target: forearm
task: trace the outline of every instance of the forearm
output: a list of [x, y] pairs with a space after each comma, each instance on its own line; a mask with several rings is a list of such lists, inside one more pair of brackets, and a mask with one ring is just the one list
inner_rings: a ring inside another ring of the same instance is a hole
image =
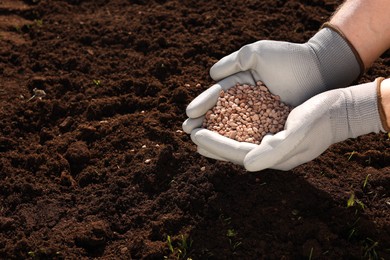
[[338, 9], [330, 20], [330, 24], [337, 26], [356, 49], [366, 68], [370, 67], [375, 60], [390, 47], [390, 0], [346, 0], [344, 4]]
[[383, 110], [385, 119], [387, 123], [387, 126], [390, 126], [390, 78], [382, 81], [380, 88], [381, 99], [381, 103]]

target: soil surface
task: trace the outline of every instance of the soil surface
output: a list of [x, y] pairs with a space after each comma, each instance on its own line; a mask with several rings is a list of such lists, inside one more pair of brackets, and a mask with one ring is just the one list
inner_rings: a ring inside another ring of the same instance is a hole
[[[309, 39], [328, 18], [341, 2], [332, 0], [265, 0], [261, 1], [241, 0], [222, 1], [182, 0], [2, 0], [0, 7], [0, 259], [188, 259], [390, 259], [390, 140], [387, 134], [371, 134], [336, 144], [315, 160], [287, 172], [271, 170], [251, 173], [238, 166], [205, 158], [196, 153], [196, 147], [181, 129], [188, 103], [213, 83], [207, 72], [216, 61], [246, 44], [263, 39], [303, 42]], [[367, 82], [390, 74], [390, 53], [385, 53], [359, 82]], [[33, 89], [46, 93], [43, 97]]]

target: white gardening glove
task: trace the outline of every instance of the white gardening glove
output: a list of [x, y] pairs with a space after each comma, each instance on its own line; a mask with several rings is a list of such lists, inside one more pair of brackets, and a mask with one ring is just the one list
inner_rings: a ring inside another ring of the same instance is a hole
[[[183, 130], [187, 133], [191, 133], [192, 139], [198, 146], [198, 152], [208, 157], [220, 160], [226, 160], [241, 164], [245, 153], [239, 149], [243, 145], [204, 129], [200, 129], [206, 112], [215, 105], [221, 89], [225, 90], [233, 86], [237, 83], [247, 83], [253, 85], [259, 80], [263, 81], [272, 93], [281, 97], [282, 101], [294, 106], [298, 105], [316, 94], [327, 90], [331, 88], [348, 86], [354, 80], [364, 71], [360, 58], [344, 37], [334, 29], [324, 28], [312, 37], [307, 43], [301, 44], [264, 40], [245, 46], [238, 51], [223, 58], [212, 67], [210, 73], [213, 78], [220, 81], [202, 93], [189, 104], [186, 111], [188, 118], [183, 124]], [[197, 142], [197, 136], [208, 135], [210, 143], [214, 143], [214, 139], [229, 152], [233, 149], [236, 153], [223, 154], [213, 153]], [[246, 152], [251, 149], [252, 145], [245, 145]]]
[[288, 170], [313, 159], [317, 157], [327, 149], [330, 145], [347, 139], [374, 132], [375, 133], [384, 132], [383, 124], [383, 118], [380, 114], [381, 103], [378, 107], [377, 87], [381, 80], [380, 78], [373, 82], [354, 86], [346, 88], [328, 91], [315, 96], [294, 109], [289, 115], [284, 130], [274, 135], [267, 135], [258, 146], [250, 151], [245, 157], [243, 162], [246, 169], [250, 171], [258, 171], [266, 168], [270, 168], [282, 170]]
[[[342, 36], [341, 32], [333, 27], [331, 28], [324, 28], [319, 31], [307, 42], [303, 44], [264, 40], [260, 41], [244, 46], [239, 50], [223, 58], [215, 64], [210, 70], [210, 74], [213, 79], [217, 81], [237, 73], [244, 71], [249, 71], [255, 81], [261, 80], [270, 90], [275, 95], [279, 95], [284, 102], [292, 106], [297, 106], [316, 94], [332, 89], [350, 86], [352, 82], [358, 78], [360, 74], [364, 72], [364, 65], [356, 51], [346, 38]], [[249, 83], [241, 81], [240, 83]]]

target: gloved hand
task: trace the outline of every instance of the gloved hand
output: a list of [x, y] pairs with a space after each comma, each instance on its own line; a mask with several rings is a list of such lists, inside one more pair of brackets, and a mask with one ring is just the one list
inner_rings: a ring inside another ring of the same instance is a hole
[[[247, 83], [253, 85], [259, 80], [263, 81], [272, 93], [281, 97], [282, 101], [291, 105], [296, 106], [313, 96], [331, 88], [348, 86], [354, 80], [364, 71], [363, 64], [353, 48], [338, 30], [329, 28], [323, 28], [306, 43], [302, 44], [263, 40], [243, 47], [238, 51], [223, 58], [211, 68], [210, 73], [213, 79], [220, 81], [202, 93], [189, 104], [186, 111], [188, 118], [183, 124], [183, 130], [187, 133], [192, 133], [192, 139], [198, 146], [198, 152], [205, 156], [220, 160], [226, 160], [241, 164], [245, 153], [238, 157], [225, 154], [212, 153], [197, 143], [195, 136], [206, 135], [210, 136], [209, 140], [220, 139], [225, 140], [224, 146], [228, 152], [232, 146], [241, 151], [243, 144], [238, 144], [234, 141], [204, 129], [200, 129], [206, 112], [215, 105], [221, 89], [225, 90], [233, 86], [237, 83]], [[245, 144], [245, 150], [249, 151], [253, 146]]]
[[374, 132], [374, 133], [385, 132], [384, 126], [386, 126], [379, 112], [377, 93], [381, 79], [377, 79], [376, 81], [350, 87], [328, 91], [315, 96], [294, 109], [289, 115], [284, 130], [274, 135], [269, 135], [264, 138], [259, 146], [249, 152], [245, 157], [243, 162], [246, 169], [250, 171], [258, 171], [266, 168], [270, 168], [282, 170], [288, 170], [313, 159], [317, 157], [327, 149], [332, 144], [351, 138], [355, 138], [362, 135]]
[[364, 134], [382, 132], [387, 125], [380, 115], [381, 106], [378, 102], [377, 93], [381, 78], [373, 82], [340, 89], [331, 90], [315, 96], [294, 109], [289, 115], [284, 130], [274, 135], [266, 135], [259, 146], [230, 140], [228, 144], [222, 136], [205, 129], [197, 129], [192, 132], [191, 136], [195, 143], [211, 155], [221, 155], [222, 159], [236, 158], [236, 164], [241, 158], [243, 166], [249, 171], [257, 171], [268, 168], [287, 170], [316, 158], [331, 145], [349, 138], [354, 138]]

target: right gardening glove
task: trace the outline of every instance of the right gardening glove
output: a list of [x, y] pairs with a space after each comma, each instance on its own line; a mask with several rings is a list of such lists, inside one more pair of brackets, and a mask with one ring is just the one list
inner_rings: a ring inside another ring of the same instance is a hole
[[[380, 84], [383, 78], [378, 78], [374, 82], [363, 84], [341, 89], [337, 89], [325, 92], [315, 96], [294, 109], [289, 115], [284, 130], [274, 135], [266, 135], [260, 144], [247, 153], [243, 161], [244, 167], [250, 171], [257, 171], [268, 168], [283, 170], [288, 170], [315, 158], [327, 149], [332, 144], [351, 138], [370, 133], [376, 133], [389, 131], [385, 116], [380, 99]], [[207, 146], [208, 139], [197, 140]], [[214, 147], [208, 147], [210, 151], [218, 154]]]
[[258, 171], [268, 168], [283, 170], [289, 170], [299, 165], [309, 161], [317, 157], [331, 145], [349, 138], [354, 138], [364, 134], [389, 131], [380, 96], [380, 84], [383, 78], [379, 78], [373, 82], [350, 87], [332, 90], [316, 95], [291, 111], [287, 119], [284, 130], [274, 135], [266, 135], [259, 145], [245, 142], [239, 142], [228, 138], [206, 129], [200, 128], [194, 129], [191, 133], [191, 138], [198, 147], [198, 152], [208, 157], [231, 162], [242, 165], [249, 171]]

